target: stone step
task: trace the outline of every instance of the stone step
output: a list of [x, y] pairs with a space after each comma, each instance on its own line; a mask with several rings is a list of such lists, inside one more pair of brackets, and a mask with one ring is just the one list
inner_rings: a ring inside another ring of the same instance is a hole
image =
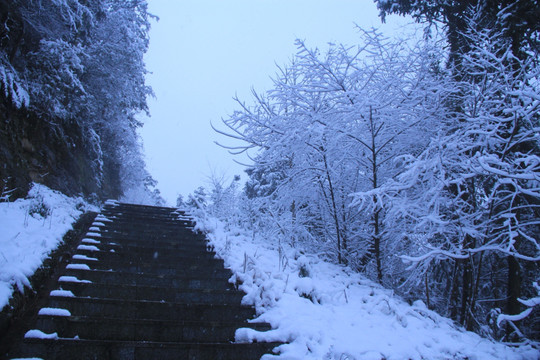
[[158, 263], [162, 265], [176, 265], [183, 266], [183, 264], [191, 262], [218, 263], [223, 267], [223, 260], [215, 257], [215, 253], [198, 250], [168, 250], [165, 248], [157, 248], [154, 252], [138, 253], [128, 252], [120, 250], [114, 252], [106, 251], [78, 250], [72, 259], [72, 263], [85, 263], [91, 266], [97, 262], [139, 262]]
[[270, 326], [264, 323], [258, 324], [252, 324], [245, 322], [231, 322], [227, 323], [215, 322], [183, 321], [130, 320], [115, 318], [100, 318], [81, 317], [39, 316], [35, 328], [45, 333], [57, 333], [60, 338], [73, 338], [77, 336], [81, 339], [98, 340], [138, 341], [167, 342], [192, 342], [196, 341], [205, 343], [226, 342], [231, 342], [235, 340], [235, 333], [237, 328], [248, 327], [260, 331], [271, 330]]
[[229, 359], [239, 360], [258, 359], [280, 344], [272, 343], [236, 344], [233, 339], [238, 328], [247, 327], [260, 331], [271, 330], [268, 324], [250, 324], [248, 319], [254, 319], [257, 313], [253, 307], [240, 304], [245, 294], [228, 282], [232, 274], [210, 249], [204, 235], [193, 233], [194, 223], [177, 209], [115, 203], [106, 205], [81, 243], [71, 261], [63, 271], [55, 289], [64, 291], [53, 291], [41, 306], [67, 310], [71, 316], [58, 316], [38, 315], [31, 329], [38, 329], [47, 334], [57, 333], [56, 339], [26, 339], [18, 352], [11, 353], [19, 357], [36, 357], [42, 359], [97, 359], [112, 360], [183, 359], [212, 360]]
[[[138, 253], [153, 254], [157, 251], [159, 253], [163, 253], [163, 252], [176, 254], [185, 253], [192, 255], [208, 253], [212, 256], [216, 256], [209, 245], [205, 243], [193, 241], [194, 242], [189, 242], [171, 241], [170, 243], [160, 240], [150, 240], [146, 241], [138, 240], [122, 240], [111, 238], [90, 238], [86, 237], [79, 245], [93, 245], [100, 250], [107, 252], [112, 252], [109, 250], [114, 250], [115, 253], [121, 248], [126, 248]], [[80, 250], [84, 250], [87, 246], [79, 247]], [[96, 249], [87, 249], [87, 251], [96, 251]]]
[[159, 212], [145, 211], [141, 212], [128, 209], [121, 209], [117, 210], [104, 208], [101, 212], [101, 216], [112, 216], [123, 217], [121, 216], [130, 217], [144, 217], [152, 219], [162, 219], [167, 221], [172, 219], [175, 220], [185, 221], [189, 221], [193, 219], [191, 216], [174, 212]]
[[230, 322], [243, 321], [251, 319], [255, 316], [255, 312], [252, 307], [235, 304], [225, 304], [169, 303], [157, 301], [148, 301], [88, 298], [78, 298], [50, 297], [47, 307], [55, 308], [66, 309], [74, 316], [105, 317], [116, 317], [128, 319], [147, 319], [177, 321], [181, 320], [186, 321], [211, 321]]
[[166, 238], [170, 236], [174, 239], [183, 239], [188, 238], [192, 240], [193, 231], [191, 228], [181, 227], [165, 229], [158, 232], [154, 231], [156, 230], [131, 227], [123, 225], [124, 226], [116, 228], [106, 227], [98, 227], [94, 226], [92, 232], [98, 232], [103, 236], [123, 238], [129, 238], [133, 237], [138, 238], [155, 238], [159, 236], [161, 238]]
[[153, 253], [161, 250], [169, 252], [171, 251], [201, 253], [205, 253], [209, 246], [206, 243], [197, 241], [190, 240], [188, 241], [179, 239], [164, 241], [160, 239], [146, 239], [130, 238], [124, 239], [116, 237], [111, 237], [86, 235], [80, 244], [81, 245], [88, 245], [77, 248], [83, 250], [89, 245], [93, 245], [100, 250], [109, 252], [113, 249], [116, 253], [120, 248], [131, 253]]
[[135, 211], [139, 213], [161, 214], [160, 213], [164, 214], [179, 213], [178, 209], [163, 207], [154, 206], [140, 205], [127, 204], [119, 204], [111, 205], [107, 204], [103, 207], [102, 211]]
[[171, 224], [180, 222], [185, 221], [191, 221], [186, 217], [182, 217], [178, 215], [172, 213], [168, 214], [144, 213], [135, 212], [131, 211], [117, 211], [103, 210], [100, 215], [107, 218], [111, 220], [115, 219], [120, 221], [126, 220], [143, 219], [145, 223], [152, 223], [156, 222], [171, 223]]
[[176, 208], [155, 206], [147, 205], [143, 205], [123, 203], [119, 203], [112, 205], [106, 204], [102, 210], [108, 210], [131, 211], [135, 211], [141, 213], [174, 213], [185, 214], [185, 211]]
[[119, 214], [119, 215], [124, 214], [129, 214], [129, 215], [133, 214], [139, 216], [155, 217], [158, 216], [165, 217], [169, 216], [173, 217], [186, 216], [185, 214], [181, 214], [177, 212], [169, 210], [159, 211], [155, 211], [155, 209], [134, 209], [127, 207], [104, 207], [101, 211], [102, 214], [110, 213]]
[[194, 222], [192, 220], [184, 219], [166, 219], [154, 218], [149, 220], [145, 218], [143, 222], [139, 217], [124, 217], [116, 215], [112, 215], [115, 221], [105, 221], [95, 220], [96, 224], [92, 226], [114, 230], [118, 230], [124, 227], [128, 229], [137, 229], [146, 230], [153, 226], [160, 226], [160, 231], [162, 230], [167, 231], [177, 229], [184, 229], [189, 228], [189, 231], [194, 226]]
[[[151, 254], [165, 252], [175, 254], [189, 253], [189, 255], [196, 256], [198, 253], [205, 257], [204, 253], [210, 253], [213, 258], [215, 255], [208, 244], [196, 241], [176, 241], [169, 244], [161, 242], [160, 240], [147, 241], [139, 240], [122, 240], [111, 238], [93, 238], [85, 237], [77, 248], [77, 250], [115, 252], [127, 252], [135, 254]], [[96, 247], [94, 248], [89, 248], [88, 245]]]
[[138, 212], [129, 210], [121, 211], [108, 210], [104, 209], [100, 214], [100, 217], [103, 218], [114, 217], [123, 220], [133, 218], [144, 218], [151, 221], [158, 220], [171, 223], [175, 221], [179, 222], [186, 221], [193, 221], [193, 217], [182, 215], [175, 213], [164, 213]]
[[160, 231], [133, 228], [133, 230], [123, 225], [122, 227], [116, 228], [109, 228], [102, 226], [92, 226], [93, 230], [90, 230], [90, 232], [99, 234], [104, 237], [115, 237], [123, 239], [137, 238], [152, 239], [157, 239], [174, 241], [181, 240], [191, 242], [207, 242], [207, 241], [204, 235], [199, 233], [195, 233], [192, 228], [180, 227], [167, 229]]
[[158, 239], [166, 239], [170, 237], [174, 240], [185, 240], [193, 241], [193, 231], [191, 228], [181, 227], [164, 229], [157, 232], [153, 229], [149, 229], [130, 227], [124, 225], [117, 228], [93, 226], [91, 232], [99, 233], [103, 237], [113, 237], [125, 239], [133, 238], [140, 239], [150, 239], [154, 238]]
[[[186, 222], [181, 224], [179, 221], [163, 222], [158, 221], [152, 222], [146, 222], [146, 220], [140, 219], [114, 219], [113, 222], [97, 222], [91, 226], [97, 228], [101, 231], [107, 231], [120, 234], [127, 232], [136, 232], [148, 234], [149, 233], [158, 233], [173, 234], [177, 232], [186, 234], [193, 233], [194, 224]], [[161, 229], [159, 231], [155, 231], [157, 227]]]
[[108, 226], [113, 229], [117, 229], [124, 226], [127, 230], [132, 228], [135, 229], [147, 229], [151, 227], [162, 227], [166, 230], [175, 229], [179, 229], [192, 230], [193, 222], [186, 220], [180, 220], [172, 218], [168, 219], [150, 218], [131, 216], [115, 215], [109, 214], [103, 218], [104, 215], [97, 217], [95, 222], [105, 224], [105, 226], [99, 225], [92, 225], [95, 226], [99, 226], [103, 227]]
[[66, 269], [65, 276], [72, 276], [82, 280], [87, 280], [98, 283], [102, 282], [109, 284], [145, 286], [172, 287], [186, 289], [207, 289], [222, 290], [231, 289], [232, 285], [227, 280], [231, 277], [231, 273], [225, 272], [208, 276], [204, 276], [201, 274], [191, 274], [181, 275], [177, 274], [172, 276], [160, 276], [149, 274], [139, 274], [119, 272], [94, 270], [89, 271], [83, 270]]
[[116, 206], [112, 207], [106, 206], [102, 210], [102, 212], [131, 213], [144, 214], [149, 216], [156, 215], [170, 215], [185, 216], [185, 213], [183, 214], [173, 209], [161, 209], [139, 208], [135, 208], [127, 206]]
[[173, 229], [169, 231], [152, 231], [146, 232], [141, 230], [125, 228], [116, 230], [106, 231], [106, 229], [92, 230], [85, 236], [89, 237], [104, 237], [122, 239], [128, 240], [132, 239], [149, 240], [155, 239], [163, 240], [187, 242], [207, 242], [203, 236], [194, 233], [190, 228], [183, 228]]
[[51, 340], [27, 339], [21, 351], [21, 356], [28, 357], [37, 357], [49, 360], [53, 359], [106, 360], [145, 360], [153, 359], [166, 360], [250, 360], [259, 359], [266, 353], [272, 354], [272, 349], [280, 345], [279, 343], [255, 343], [251, 344], [233, 343], [170, 343], [103, 341], [95, 340], [71, 340], [67, 339]]
[[[227, 278], [231, 276], [230, 270], [224, 269], [223, 262], [218, 259], [194, 260], [190, 260], [186, 259], [186, 261], [179, 261], [178, 264], [162, 264], [158, 261], [153, 262], [121, 261], [117, 261], [96, 262], [90, 263], [87, 261], [80, 261], [79, 265], [83, 264], [88, 266], [92, 270], [107, 270], [119, 272], [147, 274], [152, 274], [158, 276], [163, 276], [172, 275], [170, 276], [197, 274], [201, 276]], [[72, 268], [77, 265], [71, 266], [68, 265], [68, 268]]]
[[114, 218], [114, 221], [110, 222], [100, 222], [106, 225], [99, 225], [100, 221], [97, 221], [98, 224], [93, 224], [92, 227], [101, 229], [99, 231], [108, 231], [122, 233], [122, 232], [131, 231], [145, 233], [151, 232], [152, 229], [160, 228], [159, 232], [170, 233], [177, 231], [186, 233], [193, 232], [194, 223], [188, 222], [181, 222], [177, 220], [165, 221], [160, 221], [156, 220], [148, 221], [143, 219], [133, 218], [126, 218], [122, 219], [118, 218]]
[[199, 303], [240, 304], [245, 293], [232, 289], [223, 290], [178, 288], [180, 289], [152, 286], [140, 286], [98, 283], [72, 283], [66, 282], [60, 284], [60, 289], [70, 291], [77, 297], [84, 297], [108, 299], [126, 299], [156, 301], [163, 301], [177, 303]]
[[111, 215], [108, 217], [97, 217], [92, 226], [110, 230], [113, 231], [135, 229], [143, 231], [148, 231], [149, 228], [154, 227], [154, 228], [159, 227], [162, 231], [180, 230], [178, 229], [192, 231], [195, 224], [192, 220], [162, 219], [157, 219], [159, 218], [150, 219], [134, 217], [126, 217]]

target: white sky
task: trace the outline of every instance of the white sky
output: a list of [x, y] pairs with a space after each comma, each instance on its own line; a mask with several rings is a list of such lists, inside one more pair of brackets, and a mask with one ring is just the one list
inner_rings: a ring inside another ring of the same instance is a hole
[[[294, 43], [296, 38], [305, 39], [309, 47], [325, 48], [328, 42], [355, 44], [359, 38], [355, 24], [365, 28], [382, 27], [377, 10], [373, 0], [149, 0], [149, 11], [161, 19], [152, 25], [150, 48], [146, 57], [147, 69], [153, 73], [148, 76], [148, 82], [153, 88], [157, 98], [149, 100], [151, 118], [147, 119], [141, 133], [145, 150], [148, 170], [158, 182], [158, 187], [167, 201], [173, 206], [179, 193], [185, 196], [201, 185], [206, 185], [211, 172], [231, 179], [234, 174], [244, 175], [243, 167], [233, 162], [233, 156], [213, 142], [227, 143], [227, 139], [211, 130], [210, 122], [219, 127], [221, 120], [238, 108], [232, 99], [235, 94], [249, 103], [251, 87], [261, 92], [271, 87], [270, 77], [276, 73], [276, 64], [287, 64], [296, 50]], [[405, 21], [392, 16], [381, 30], [388, 31]]]

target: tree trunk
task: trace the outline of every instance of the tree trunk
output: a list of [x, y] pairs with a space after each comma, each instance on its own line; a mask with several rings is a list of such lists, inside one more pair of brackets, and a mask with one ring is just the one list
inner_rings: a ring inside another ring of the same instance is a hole
[[469, 258], [463, 261], [463, 270], [461, 302], [460, 317], [460, 323], [470, 331], [470, 302], [472, 290], [472, 286], [473, 272], [471, 264], [472, 259]]
[[[512, 256], [507, 257], [508, 267], [507, 292], [507, 300], [505, 312], [511, 315], [519, 314], [520, 312], [521, 305], [517, 299], [519, 298], [521, 285], [520, 268], [519, 264], [516, 258]], [[509, 337], [514, 331], [513, 327], [507, 326], [506, 331]]]
[[323, 154], [323, 158], [327, 179], [328, 182], [332, 206], [334, 224], [335, 224], [336, 237], [337, 241], [338, 259], [339, 264], [343, 263], [341, 235], [340, 226], [337, 209], [334, 190], [327, 162], [326, 154]]
[[430, 301], [429, 280], [428, 282], [428, 271], [426, 271], [425, 276], [425, 280], [424, 278], [425, 284], [426, 304], [427, 308], [429, 309], [431, 308]]
[[[382, 266], [380, 244], [381, 240], [380, 235], [381, 231], [380, 216], [381, 209], [377, 203], [376, 198], [373, 198], [375, 210], [374, 209], [373, 220], [374, 226], [373, 245], [374, 255], [376, 260], [377, 272], [377, 279], [379, 283], [382, 283]], [[376, 147], [376, 138], [378, 130], [375, 129], [372, 109], [370, 106], [370, 122], [371, 142], [372, 164], [372, 188], [374, 189], [378, 188], [378, 163], [377, 158], [378, 150]]]
[[374, 212], [374, 225], [373, 248], [376, 261], [377, 271], [377, 279], [379, 283], [382, 283], [382, 265], [381, 261], [380, 240], [379, 214], [380, 210], [379, 209]]
[[458, 276], [460, 272], [460, 262], [455, 259], [454, 266], [454, 270], [452, 274], [450, 293], [448, 304], [449, 310], [449, 317], [454, 320], [457, 320], [457, 308], [459, 291], [458, 290]]
[[[462, 290], [461, 304], [460, 317], [460, 322], [467, 330], [471, 330], [471, 315], [472, 311], [471, 306], [471, 301], [473, 290], [474, 268], [473, 270], [474, 259], [471, 254], [467, 259], [463, 260], [463, 267]], [[470, 236], [466, 234], [464, 241], [464, 249], [469, 249], [474, 248], [475, 244], [475, 240]]]

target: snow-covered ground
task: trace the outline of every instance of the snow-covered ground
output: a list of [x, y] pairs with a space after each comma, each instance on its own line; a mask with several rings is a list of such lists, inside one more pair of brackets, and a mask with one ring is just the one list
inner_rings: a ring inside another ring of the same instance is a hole
[[50, 252], [59, 246], [65, 233], [72, 228], [73, 224], [83, 212], [90, 209], [88, 204], [80, 198], [71, 198], [38, 184], [34, 184], [26, 199], [19, 199], [13, 202], [0, 202], [0, 310], [7, 304], [12, 295], [13, 291], [24, 291], [24, 288], [31, 286], [28, 279], [39, 268]]
[[314, 256], [303, 255], [289, 247], [262, 240], [252, 234], [203, 215], [195, 215], [198, 230], [206, 233], [210, 243], [234, 274], [230, 281], [241, 283], [240, 288], [247, 293], [243, 300], [244, 304], [254, 304], [259, 315], [256, 320], [270, 323], [274, 330], [262, 333], [249, 329], [238, 329], [236, 335], [236, 341], [260, 340], [289, 342], [278, 348], [279, 356], [266, 356], [262, 359], [338, 359], [342, 360], [453, 359], [483, 360], [502, 359], [540, 359], [540, 353], [529, 346], [514, 349], [486, 339], [458, 327], [450, 320], [431, 311], [419, 300], [411, 306], [389, 291], [344, 267], [322, 261]]

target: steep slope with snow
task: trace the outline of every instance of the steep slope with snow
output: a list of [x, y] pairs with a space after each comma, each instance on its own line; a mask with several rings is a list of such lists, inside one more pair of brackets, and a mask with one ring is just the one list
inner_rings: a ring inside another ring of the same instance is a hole
[[71, 198], [37, 183], [33, 185], [26, 199], [19, 199], [13, 202], [0, 202], [0, 309], [7, 305], [14, 291], [24, 292], [25, 287], [30, 287], [29, 279], [41, 265], [51, 251], [59, 246], [65, 233], [72, 228], [73, 224], [88, 206], [81, 198]]
[[247, 294], [242, 301], [247, 304], [255, 304], [259, 316], [257, 320], [270, 323], [275, 329], [262, 334], [251, 329], [239, 329], [236, 334], [237, 341], [251, 340], [286, 341], [290, 343], [278, 347], [279, 359], [387, 359], [471, 359], [480, 360], [503, 359], [540, 359], [540, 353], [529, 346], [513, 348], [486, 339], [458, 327], [449, 320], [426, 308], [420, 299], [410, 306], [390, 291], [344, 267], [335, 265], [321, 260], [315, 256], [304, 255], [286, 245], [263, 239], [215, 219], [199, 214], [196, 218], [198, 230], [206, 233], [210, 243], [234, 273], [230, 281], [237, 283]]

